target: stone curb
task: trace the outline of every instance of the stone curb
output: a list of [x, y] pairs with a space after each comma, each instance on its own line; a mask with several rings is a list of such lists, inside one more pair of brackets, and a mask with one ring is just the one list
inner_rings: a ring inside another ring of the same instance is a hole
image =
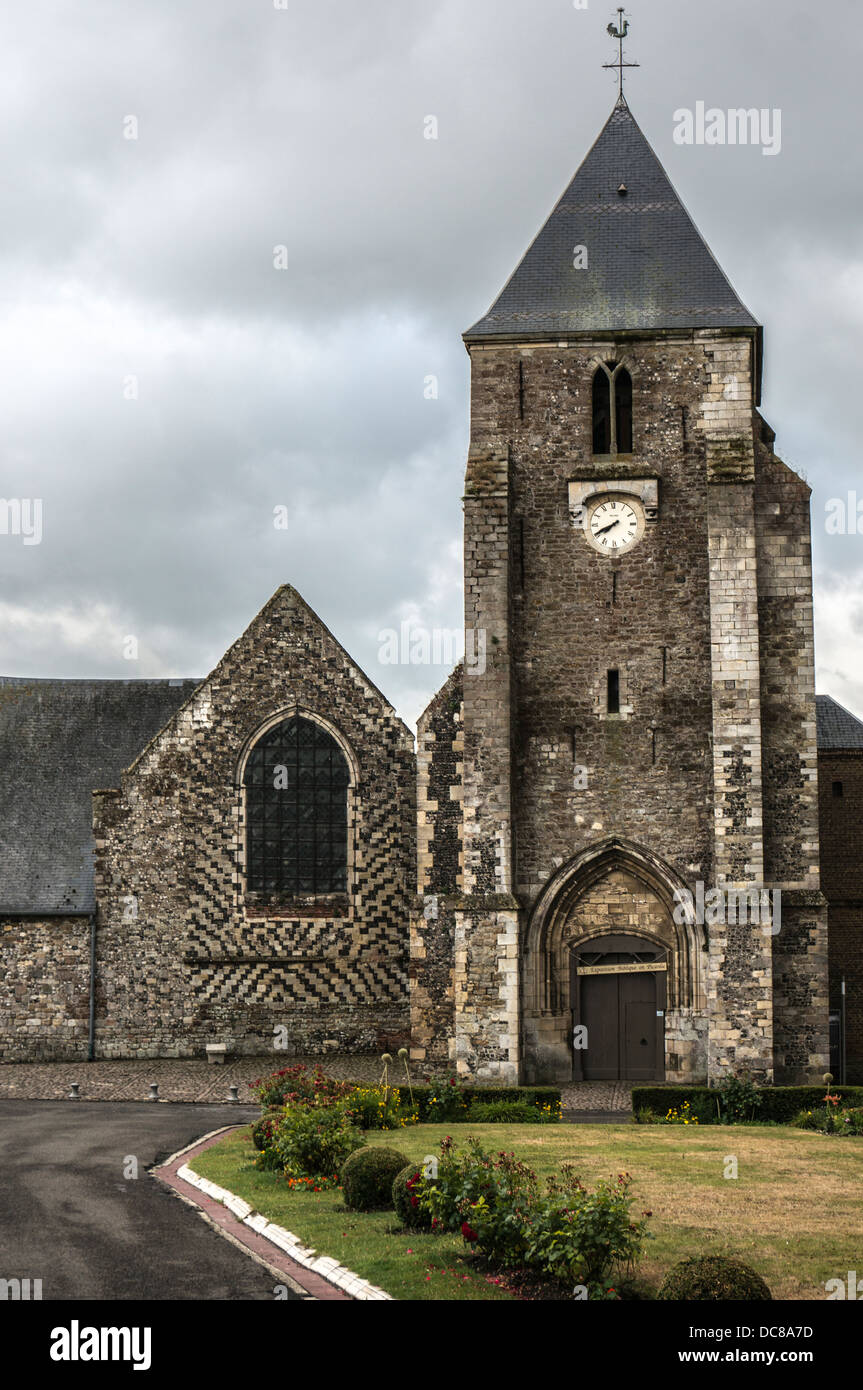
[[226, 1207], [243, 1223], [276, 1246], [293, 1260], [316, 1274], [354, 1299], [365, 1301], [393, 1301], [390, 1295], [376, 1287], [330, 1257], [319, 1256], [315, 1250], [304, 1247], [297, 1236], [272, 1222], [236, 1195], [199, 1176], [185, 1163], [176, 1170], [177, 1176], [185, 1182]]

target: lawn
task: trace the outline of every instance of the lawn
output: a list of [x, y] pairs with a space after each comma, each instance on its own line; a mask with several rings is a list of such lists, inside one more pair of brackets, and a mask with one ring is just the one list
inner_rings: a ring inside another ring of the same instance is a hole
[[[751, 1264], [768, 1283], [776, 1299], [826, 1299], [825, 1281], [860, 1269], [863, 1258], [863, 1142], [780, 1127], [679, 1127], [615, 1125], [506, 1126], [426, 1125], [368, 1136], [369, 1144], [395, 1146], [414, 1162], [437, 1152], [442, 1137], [475, 1134], [487, 1149], [512, 1151], [544, 1177], [571, 1161], [588, 1184], [625, 1170], [634, 1176], [635, 1211], [650, 1210], [653, 1239], [646, 1243], [639, 1278], [655, 1289], [675, 1261], [694, 1254], [733, 1254]], [[398, 1232], [394, 1213], [360, 1214], [346, 1212], [339, 1190], [315, 1194], [289, 1192], [272, 1174], [255, 1170], [248, 1128], [227, 1137], [191, 1161], [193, 1170], [235, 1193], [320, 1252], [333, 1257], [399, 1299], [505, 1299], [510, 1296], [478, 1274], [460, 1237]], [[737, 1179], [724, 1177], [730, 1157], [737, 1160]]]

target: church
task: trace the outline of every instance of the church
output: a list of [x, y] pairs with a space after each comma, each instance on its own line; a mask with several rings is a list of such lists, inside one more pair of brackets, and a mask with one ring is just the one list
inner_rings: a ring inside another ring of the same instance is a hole
[[203, 681], [0, 680], [0, 1056], [4, 1060], [205, 1056], [208, 1046], [259, 1056], [280, 1045], [294, 1055], [408, 1046], [416, 1066], [499, 1083], [615, 1080], [717, 1083], [736, 1070], [762, 1083], [863, 1079], [863, 722], [815, 689], [809, 487], [776, 456], [774, 431], [760, 413], [764, 331], [713, 258], [622, 95], [588, 155], [490, 311], [463, 336], [471, 367], [471, 434], [464, 489], [465, 656], [419, 720], [417, 738], [293, 587], [283, 586]]

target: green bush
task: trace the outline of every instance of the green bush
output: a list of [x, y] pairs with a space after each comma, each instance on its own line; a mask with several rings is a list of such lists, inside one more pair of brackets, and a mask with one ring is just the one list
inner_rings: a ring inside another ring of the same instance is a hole
[[396, 1150], [382, 1147], [370, 1147], [354, 1152], [345, 1162], [341, 1171], [341, 1175], [345, 1204], [349, 1209], [357, 1211], [371, 1211], [391, 1208], [393, 1204], [393, 1186], [395, 1178], [408, 1162], [405, 1155]]
[[559, 1122], [559, 1115], [554, 1111], [544, 1111], [527, 1102], [509, 1101], [494, 1101], [490, 1102], [474, 1102], [470, 1107], [470, 1123], [542, 1124]]
[[270, 1147], [272, 1143], [281, 1118], [281, 1110], [274, 1109], [266, 1112], [252, 1127], [252, 1141], [256, 1150], [263, 1151]]
[[[450, 1077], [430, 1086], [418, 1102], [421, 1117], [428, 1123], [466, 1122], [473, 1097], [458, 1077]], [[414, 1088], [414, 1097], [417, 1101], [417, 1088]]]
[[678, 1301], [772, 1301], [772, 1295], [765, 1281], [749, 1266], [734, 1259], [719, 1256], [692, 1257], [677, 1264], [666, 1277], [656, 1297], [661, 1300]]
[[[702, 1086], [670, 1086], [636, 1087], [632, 1089], [633, 1112], [640, 1123], [639, 1112], [649, 1110], [658, 1116], [688, 1100], [698, 1116], [699, 1124], [718, 1122], [717, 1101], [721, 1107], [721, 1093], [719, 1089]], [[760, 1089], [761, 1104], [758, 1113], [758, 1122], [792, 1124], [800, 1111], [824, 1107], [825, 1083], [812, 1086], [786, 1087], [765, 1087]], [[863, 1107], [863, 1086], [842, 1086], [832, 1083], [845, 1106], [851, 1108]]]
[[732, 1075], [725, 1078], [717, 1089], [722, 1123], [735, 1124], [756, 1119], [763, 1105], [763, 1093], [749, 1078]]
[[442, 1142], [436, 1182], [433, 1188], [424, 1177], [415, 1182], [420, 1207], [431, 1213], [435, 1230], [457, 1231], [486, 1258], [506, 1267], [527, 1267], [564, 1282], [584, 1284], [592, 1298], [618, 1297], [608, 1278], [612, 1270], [632, 1265], [639, 1256], [646, 1223], [632, 1220], [629, 1175], [620, 1174], [616, 1183], [600, 1182], [591, 1193], [565, 1164], [561, 1177], [548, 1180], [543, 1194], [535, 1173], [509, 1153], [487, 1154], [474, 1137], [468, 1140], [464, 1150], [458, 1152], [451, 1136]]
[[632, 1178], [622, 1172], [613, 1183], [601, 1180], [591, 1193], [575, 1175], [571, 1165], [564, 1165], [561, 1179], [548, 1180], [548, 1193], [531, 1214], [526, 1255], [528, 1263], [547, 1275], [569, 1284], [585, 1285], [591, 1298], [613, 1296], [616, 1290], [609, 1286], [613, 1270], [631, 1268], [639, 1256], [646, 1233], [646, 1220], [634, 1221], [631, 1210], [633, 1199], [629, 1194]]
[[[291, 1105], [286, 1108], [275, 1137], [272, 1149], [266, 1151], [265, 1157], [271, 1153], [286, 1176], [333, 1179], [340, 1176], [346, 1159], [366, 1142], [361, 1131], [354, 1127], [340, 1106], [323, 1105], [319, 1106]], [[265, 1161], [259, 1166], [269, 1166]]]
[[413, 1230], [430, 1230], [432, 1221], [431, 1213], [420, 1201], [422, 1190], [428, 1191], [435, 1180], [424, 1176], [422, 1169], [415, 1164], [408, 1164], [397, 1173], [392, 1183], [392, 1204], [404, 1227]]
[[806, 1130], [817, 1130], [820, 1126], [820, 1121], [819, 1112], [815, 1112], [811, 1111], [800, 1111], [792, 1122], [794, 1127]]
[[852, 1108], [841, 1111], [836, 1120], [836, 1132], [842, 1134], [863, 1135], [863, 1108]]
[[459, 1151], [449, 1135], [442, 1143], [436, 1183], [428, 1192], [423, 1185], [421, 1201], [431, 1213], [434, 1227], [449, 1231], [460, 1231], [466, 1241], [477, 1246], [487, 1257], [505, 1264], [518, 1264], [524, 1257], [527, 1241], [526, 1217], [538, 1194], [538, 1180], [535, 1173], [511, 1154], [500, 1153], [494, 1157], [484, 1151], [475, 1137], [468, 1138], [465, 1149]]

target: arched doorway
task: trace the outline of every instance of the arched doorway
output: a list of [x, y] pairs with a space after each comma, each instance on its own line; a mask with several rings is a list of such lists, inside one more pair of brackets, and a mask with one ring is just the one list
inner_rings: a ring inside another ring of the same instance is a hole
[[677, 905], [686, 901], [686, 884], [665, 862], [629, 841], [611, 840], [584, 852], [557, 871], [538, 898], [528, 921], [523, 960], [522, 1046], [524, 1080], [537, 1083], [589, 1079], [697, 1081], [706, 1073], [706, 939], [692, 912]]

